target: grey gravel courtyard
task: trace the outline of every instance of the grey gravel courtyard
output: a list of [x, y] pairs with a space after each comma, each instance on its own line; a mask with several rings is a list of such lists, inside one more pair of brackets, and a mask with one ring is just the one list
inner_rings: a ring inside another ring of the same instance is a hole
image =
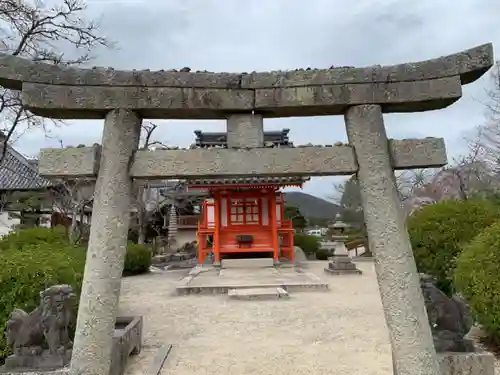
[[[186, 275], [187, 271], [177, 271], [124, 278], [121, 299], [121, 315], [143, 315], [145, 324], [143, 352], [138, 356], [130, 358], [126, 375], [147, 375], [158, 349], [165, 344], [173, 344], [174, 348], [165, 362], [161, 375], [299, 375], [346, 375], [393, 375], [389, 341], [372, 262], [360, 262], [356, 264], [364, 273], [360, 276], [329, 276], [322, 272], [328, 262], [310, 262], [308, 271], [329, 282], [330, 291], [321, 291], [292, 293], [290, 300], [262, 301], [241, 301], [229, 300], [226, 295], [206, 296], [178, 296], [173, 294], [180, 279]], [[496, 375], [500, 375], [500, 362], [496, 360]]]
[[274, 375], [297, 374], [343, 374], [361, 375], [390, 374], [392, 370], [389, 342], [372, 262], [361, 262], [357, 264], [364, 274], [360, 276], [331, 276], [322, 274], [326, 262], [311, 262], [308, 272], [313, 272], [330, 283], [330, 291], [292, 293], [290, 300], [262, 301], [240, 301], [228, 300], [226, 296], [176, 296], [172, 294], [176, 284], [185, 272], [154, 273], [143, 276], [124, 278], [121, 299], [121, 314], [142, 314], [145, 320], [144, 347], [140, 356], [130, 358], [127, 375], [142, 375], [146, 373], [159, 347], [166, 343], [174, 345], [161, 374], [166, 375], [219, 375], [232, 374], [245, 375], [270, 374]]

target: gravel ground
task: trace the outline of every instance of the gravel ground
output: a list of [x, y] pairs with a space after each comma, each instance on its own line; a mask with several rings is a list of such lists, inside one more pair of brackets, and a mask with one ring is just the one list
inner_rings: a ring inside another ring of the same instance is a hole
[[304, 374], [352, 374], [375, 375], [390, 374], [392, 368], [389, 343], [376, 281], [372, 263], [359, 263], [359, 267], [365, 272], [362, 276], [331, 276], [322, 274], [326, 262], [312, 262], [308, 271], [319, 275], [330, 283], [330, 292], [304, 292], [291, 294], [290, 300], [265, 301], [233, 301], [224, 296], [172, 296], [175, 283], [186, 273], [178, 272], [152, 274], [124, 279], [121, 300], [122, 314], [142, 314], [145, 320], [144, 349], [140, 356], [130, 359], [126, 375], [143, 375], [149, 368], [158, 347], [166, 343], [175, 345], [165, 364], [161, 375], [220, 375], [231, 374], [246, 375], [271, 374], [275, 375]]
[[[156, 273], [124, 279], [120, 304], [122, 315], [138, 314], [144, 317], [144, 346], [141, 355], [131, 358], [125, 375], [142, 375], [146, 374], [159, 347], [165, 344], [174, 344], [173, 348], [160, 375], [257, 375], [262, 374], [285, 375], [346, 375], [389, 375], [392, 371], [389, 339], [372, 262], [358, 262], [358, 267], [363, 271], [363, 275], [341, 276], [330, 276], [323, 273], [326, 262], [311, 262], [308, 270], [329, 282], [330, 291], [292, 293], [290, 300], [262, 301], [232, 301], [225, 296], [176, 296], [172, 294], [178, 281], [186, 275], [186, 271], [174, 271], [166, 273]], [[496, 374], [500, 375], [499, 367]]]

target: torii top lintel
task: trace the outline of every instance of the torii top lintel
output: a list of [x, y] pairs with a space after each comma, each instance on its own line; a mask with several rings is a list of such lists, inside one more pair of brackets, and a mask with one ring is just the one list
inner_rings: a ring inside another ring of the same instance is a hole
[[42, 63], [37, 63], [10, 55], [0, 54], [0, 85], [6, 88], [22, 90], [23, 104], [37, 114], [49, 117], [64, 118], [103, 118], [106, 112], [115, 108], [133, 109], [148, 118], [194, 118], [205, 119], [226, 118], [229, 113], [256, 111], [267, 117], [308, 116], [342, 114], [347, 106], [362, 104], [380, 104], [385, 112], [412, 112], [444, 108], [459, 99], [462, 93], [461, 86], [475, 81], [491, 68], [494, 62], [493, 48], [491, 42], [459, 53], [425, 61], [388, 66], [372, 66], [364, 68], [342, 67], [303, 70], [244, 73], [225, 73], [170, 71], [123, 71], [110, 68], [94, 68], [90, 69], [68, 68]]

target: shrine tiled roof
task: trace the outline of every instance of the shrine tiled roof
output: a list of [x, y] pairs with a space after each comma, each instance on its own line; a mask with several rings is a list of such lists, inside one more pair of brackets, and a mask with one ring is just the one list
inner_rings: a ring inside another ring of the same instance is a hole
[[[196, 140], [192, 147], [215, 147], [213, 146], [226, 147], [227, 145], [227, 132], [204, 132], [200, 130], [193, 131], [196, 136]], [[286, 129], [278, 130], [264, 131], [264, 141], [265, 147], [288, 146], [293, 148], [293, 143], [289, 139], [288, 134], [291, 129], [284, 128]]]
[[300, 177], [296, 176], [280, 177], [267, 177], [250, 176], [246, 177], [227, 178], [215, 179], [195, 179], [186, 181], [187, 185], [192, 186], [200, 186], [223, 185], [293, 185], [302, 184], [306, 182], [311, 178], [307, 177]]
[[[11, 146], [7, 146], [7, 150], [4, 158], [2, 162], [0, 162], [0, 190], [6, 191], [7, 190], [34, 190], [44, 188], [52, 185], [50, 181], [41, 177], [38, 173], [37, 165], [34, 161], [30, 161], [18, 152], [14, 150]], [[0, 155], [3, 148], [3, 141], [0, 136]]]

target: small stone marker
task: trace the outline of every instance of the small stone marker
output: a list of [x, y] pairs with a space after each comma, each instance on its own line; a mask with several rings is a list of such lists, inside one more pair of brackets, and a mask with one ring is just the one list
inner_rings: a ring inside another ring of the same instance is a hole
[[283, 288], [279, 287], [277, 288], [256, 288], [234, 289], [230, 289], [228, 292], [228, 296], [230, 299], [245, 300], [271, 300], [276, 299], [289, 298], [289, 293]]
[[298, 246], [294, 246], [294, 262], [295, 266], [302, 268], [307, 268], [307, 263], [304, 263], [308, 260], [303, 250]]

